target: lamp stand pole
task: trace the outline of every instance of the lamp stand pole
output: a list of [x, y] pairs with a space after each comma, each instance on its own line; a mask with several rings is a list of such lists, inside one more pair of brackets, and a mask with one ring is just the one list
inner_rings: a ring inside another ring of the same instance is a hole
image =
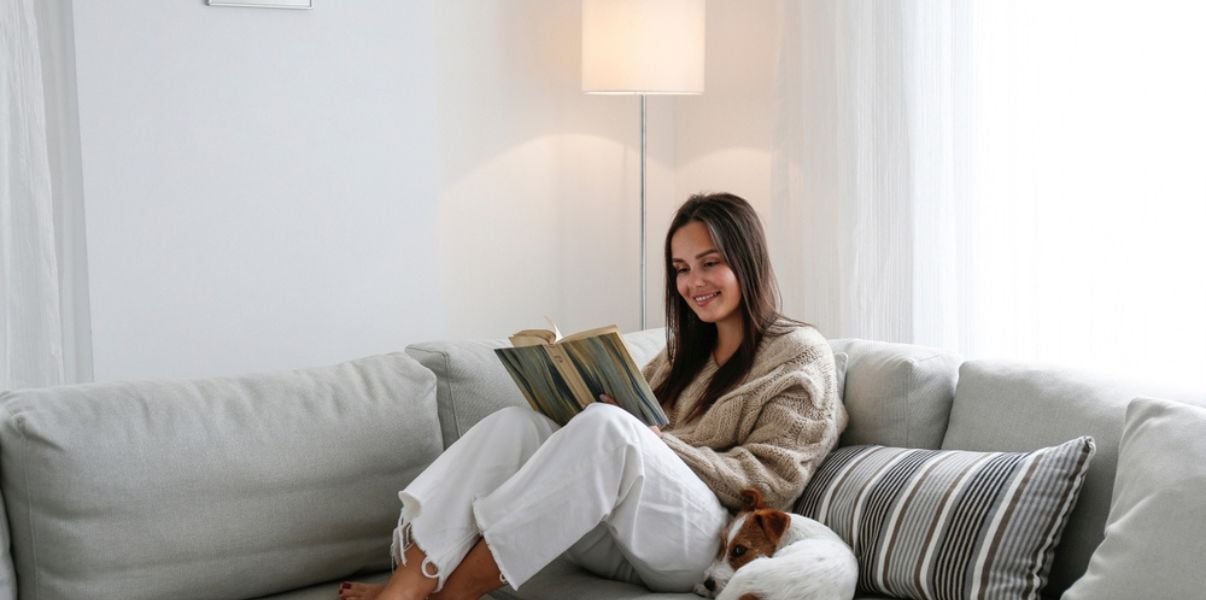
[[640, 233], [640, 268], [641, 272], [640, 291], [640, 329], [644, 330], [647, 326], [646, 312], [647, 292], [646, 237], [646, 108], [646, 95], [640, 94]]

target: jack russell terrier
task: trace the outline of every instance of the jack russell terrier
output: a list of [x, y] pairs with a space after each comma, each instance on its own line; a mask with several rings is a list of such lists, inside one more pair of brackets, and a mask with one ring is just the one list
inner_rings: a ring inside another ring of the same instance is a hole
[[850, 600], [855, 593], [858, 576], [858, 564], [851, 550], [841, 538], [827, 527], [812, 519], [766, 507], [758, 489], [745, 489], [741, 494], [745, 507], [733, 520], [722, 534], [722, 545], [717, 559], [706, 572], [704, 582], [696, 586], [694, 593], [719, 600]]

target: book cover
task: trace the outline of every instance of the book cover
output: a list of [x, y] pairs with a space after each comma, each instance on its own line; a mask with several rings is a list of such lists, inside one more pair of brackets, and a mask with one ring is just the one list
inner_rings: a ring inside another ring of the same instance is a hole
[[533, 409], [544, 414], [561, 426], [604, 393], [647, 425], [664, 426], [668, 420], [638, 367], [633, 360], [616, 327], [611, 326], [579, 333], [557, 341], [556, 333], [543, 330], [525, 330], [511, 337], [515, 347], [494, 350]]

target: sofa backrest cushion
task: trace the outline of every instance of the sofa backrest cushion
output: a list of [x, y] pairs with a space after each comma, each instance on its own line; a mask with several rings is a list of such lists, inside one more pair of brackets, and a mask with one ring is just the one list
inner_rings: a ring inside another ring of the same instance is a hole
[[8, 523], [8, 515], [4, 503], [2, 494], [0, 494], [0, 600], [15, 600], [17, 591], [17, 581], [11, 553], [11, 538]]
[[442, 450], [435, 411], [435, 376], [401, 352], [328, 367], [232, 378], [81, 385], [10, 392], [0, 395], [0, 483], [9, 514], [21, 599], [94, 598], [236, 598], [257, 597], [347, 575], [365, 568], [388, 568], [391, 533], [399, 512], [397, 493]]
[[[508, 406], [527, 406], [527, 402], [494, 352], [495, 348], [510, 347], [510, 341], [501, 338], [427, 342], [409, 345], [405, 351], [437, 376], [438, 414], [445, 447], [452, 444], [473, 425], [489, 414]], [[626, 334], [622, 336], [636, 364], [642, 367], [655, 357], [665, 346], [665, 332], [663, 327]]]
[[1102, 540], [1110, 503], [1120, 437], [1128, 403], [1137, 396], [1153, 394], [1172, 399], [1202, 404], [1204, 399], [1189, 392], [1168, 389], [1093, 373], [1010, 362], [976, 360], [961, 365], [958, 386], [942, 448], [981, 451], [1014, 451], [1033, 450], [1084, 435], [1093, 436], [1098, 451], [1091, 464], [1077, 505], [1072, 514], [1058, 550], [1045, 596], [1057, 597], [1083, 573], [1095, 548]]
[[840, 441], [841, 446], [873, 444], [896, 447], [937, 449], [941, 445], [954, 395], [960, 357], [947, 351], [915, 345], [889, 343], [856, 339], [835, 339], [830, 342], [834, 352], [848, 354], [843, 400], [849, 416], [849, 424]]
[[1119, 450], [1118, 467], [1104, 540], [1094, 552], [1086, 574], [1075, 582], [1062, 597], [1066, 600], [1132, 600], [1138, 598], [1200, 598], [1206, 588], [1206, 570], [1202, 569], [1202, 553], [1206, 530], [1206, 463], [1206, 409], [1177, 402], [1140, 398], [1129, 403]]

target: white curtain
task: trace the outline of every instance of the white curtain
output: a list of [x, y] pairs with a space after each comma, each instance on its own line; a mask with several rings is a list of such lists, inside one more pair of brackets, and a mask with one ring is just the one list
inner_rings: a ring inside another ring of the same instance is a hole
[[74, 66], [71, 53], [70, 4], [61, 0], [0, 0], [0, 390], [83, 381], [91, 379], [82, 213], [79, 191], [78, 127], [74, 101]]
[[782, 3], [772, 241], [789, 311], [816, 323], [831, 337], [857, 337], [943, 346], [970, 357], [1012, 358], [1088, 368], [1206, 388], [1206, 172], [1206, 85], [1201, 62], [1206, 53], [1206, 3], [1190, 0], [1108, 2], [1083, 0], [931, 1], [813, 0]]

